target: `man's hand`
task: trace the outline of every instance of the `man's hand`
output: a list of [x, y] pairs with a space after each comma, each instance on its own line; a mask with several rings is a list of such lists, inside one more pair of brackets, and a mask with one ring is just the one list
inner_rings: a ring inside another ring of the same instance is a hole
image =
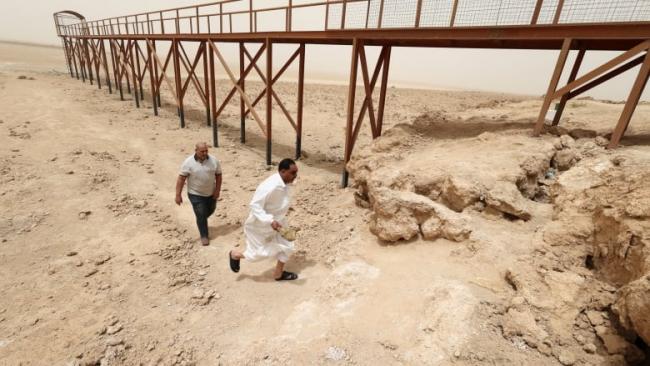
[[220, 192], [216, 191], [212, 194], [214, 195], [212, 196], [215, 201], [217, 201], [218, 200], [220, 196]]
[[181, 195], [179, 195], [177, 194], [175, 198], [175, 203], [180, 206], [183, 200], [182, 199]]
[[273, 229], [273, 230], [277, 231], [283, 226], [280, 223], [274, 220], [271, 224], [271, 226]]

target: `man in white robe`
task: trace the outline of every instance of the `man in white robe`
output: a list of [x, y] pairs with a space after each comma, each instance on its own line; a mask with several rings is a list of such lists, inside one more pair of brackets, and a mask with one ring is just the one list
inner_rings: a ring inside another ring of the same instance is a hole
[[240, 260], [245, 259], [252, 262], [258, 261], [268, 258], [276, 258], [277, 262], [274, 277], [277, 281], [298, 279], [298, 275], [292, 272], [284, 271], [284, 267], [294, 249], [294, 243], [282, 237], [279, 231], [283, 226], [287, 226], [286, 216], [290, 205], [290, 185], [296, 179], [298, 171], [296, 163], [290, 159], [285, 159], [280, 162], [277, 173], [269, 177], [258, 186], [250, 203], [250, 213], [244, 225], [244, 231], [246, 238], [246, 249], [243, 253], [233, 249], [229, 254], [230, 267], [233, 272], [238, 272], [240, 268]]

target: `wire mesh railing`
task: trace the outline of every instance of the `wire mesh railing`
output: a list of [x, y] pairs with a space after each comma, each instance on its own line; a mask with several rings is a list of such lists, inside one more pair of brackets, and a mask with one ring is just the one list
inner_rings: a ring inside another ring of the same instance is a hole
[[55, 13], [56, 32], [61, 36], [161, 35], [172, 34], [213, 34], [336, 30], [492, 26], [548, 24], [569, 24], [625, 22], [650, 22], [650, 0], [325, 0], [278, 0], [284, 5], [269, 7], [257, 7], [253, 0], [224, 0], [217, 2], [92, 21], [83, 20], [71, 25], [65, 14]]

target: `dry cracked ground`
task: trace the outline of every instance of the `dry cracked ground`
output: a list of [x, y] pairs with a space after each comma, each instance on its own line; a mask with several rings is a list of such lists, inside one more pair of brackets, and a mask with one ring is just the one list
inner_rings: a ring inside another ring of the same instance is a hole
[[[182, 159], [192, 152], [194, 142], [211, 139], [196, 95], [190, 95], [188, 127], [180, 130], [170, 95], [165, 93], [160, 117], [154, 117], [146, 93], [143, 108], [136, 109], [129, 93], [125, 100], [65, 75], [60, 49], [0, 44], [0, 291], [0, 365], [520, 365], [642, 365], [648, 363], [650, 335], [650, 147], [650, 105], [640, 104], [622, 148], [610, 151], [602, 147], [622, 108], [621, 103], [584, 99], [570, 102], [560, 127], [549, 129], [538, 139], [529, 134], [542, 100], [537, 97], [478, 92], [421, 91], [391, 88], [388, 94], [385, 134], [372, 143], [365, 124], [350, 169], [353, 187], [339, 189], [343, 142], [346, 87], [309, 84], [306, 88], [304, 151], [290, 221], [298, 229], [297, 252], [288, 266], [302, 277], [294, 283], [277, 283], [271, 279], [272, 263], [244, 264], [240, 274], [231, 273], [227, 263], [227, 251], [244, 243], [242, 226], [254, 188], [275, 169], [264, 164], [265, 143], [253, 120], [248, 120], [246, 144], [239, 144], [239, 105], [231, 104], [220, 121], [220, 146], [210, 151], [222, 161], [225, 186], [214, 217], [210, 219], [212, 239], [209, 247], [200, 247], [190, 207], [173, 203], [175, 177]], [[293, 153], [291, 125], [278, 116], [274, 126], [274, 162]], [[295, 101], [295, 84], [281, 83], [276, 91], [285, 101]], [[253, 82], [248, 89], [253, 97], [262, 85]]]

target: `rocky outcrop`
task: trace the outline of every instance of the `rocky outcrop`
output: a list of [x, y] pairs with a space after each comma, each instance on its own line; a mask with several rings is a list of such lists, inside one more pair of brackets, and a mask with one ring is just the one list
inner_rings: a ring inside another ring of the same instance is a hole
[[617, 314], [622, 325], [626, 328], [632, 330], [642, 338], [646, 343], [650, 343], [650, 273], [630, 283], [619, 290], [617, 294], [618, 298], [613, 307], [614, 312]]
[[370, 228], [373, 233], [383, 240], [389, 241], [408, 240], [422, 233], [424, 238], [431, 240], [441, 237], [451, 240], [458, 241], [465, 240], [471, 232], [467, 218], [450, 210], [444, 206], [425, 197], [412, 192], [392, 190], [384, 187], [378, 187], [370, 192], [371, 201], [374, 213], [371, 220]]

